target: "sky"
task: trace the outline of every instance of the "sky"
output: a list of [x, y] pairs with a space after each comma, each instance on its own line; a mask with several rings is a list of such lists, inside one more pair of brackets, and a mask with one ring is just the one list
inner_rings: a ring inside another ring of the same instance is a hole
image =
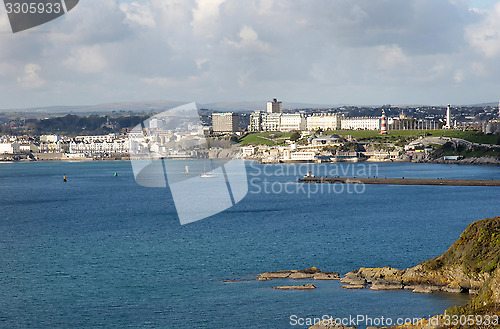
[[500, 94], [500, 1], [490, 0], [129, 0], [82, 0], [71, 12], [51, 22], [29, 30], [12, 34], [4, 7], [0, 5], [0, 108], [42, 107], [56, 105], [88, 105], [112, 102], [163, 100], [209, 103], [270, 100], [275, 97], [283, 101], [322, 104], [378, 105], [383, 104], [473, 104], [499, 101]]

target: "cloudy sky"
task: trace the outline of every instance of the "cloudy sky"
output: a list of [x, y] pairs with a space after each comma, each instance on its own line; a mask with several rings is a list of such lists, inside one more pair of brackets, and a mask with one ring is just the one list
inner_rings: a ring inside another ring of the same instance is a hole
[[5, 8], [0, 5], [0, 108], [15, 108], [60, 105], [87, 105], [110, 102], [153, 100], [195, 101], [201, 103], [232, 101], [268, 100], [274, 97], [290, 102], [302, 102], [324, 104], [470, 104], [500, 100], [500, 1], [488, 0], [145, 0], [129, 1], [103, 0], [81, 0], [79, 5], [66, 15], [39, 27], [15, 34], [11, 32]]

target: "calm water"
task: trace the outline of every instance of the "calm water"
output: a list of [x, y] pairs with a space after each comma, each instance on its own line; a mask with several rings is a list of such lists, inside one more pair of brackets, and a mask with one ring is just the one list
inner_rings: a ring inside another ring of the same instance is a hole
[[[339, 317], [361, 314], [373, 317], [411, 317], [438, 314], [451, 305], [464, 303], [467, 297], [450, 294], [423, 295], [406, 292], [345, 291], [338, 281], [313, 282], [319, 288], [313, 291], [275, 291], [271, 286], [292, 283], [287, 281], [220, 283], [222, 279], [253, 279], [259, 272], [316, 266], [324, 270], [344, 273], [362, 266], [391, 266], [405, 268], [444, 252], [468, 224], [476, 220], [499, 215], [500, 188], [485, 187], [366, 186], [363, 193], [315, 193], [283, 184], [295, 180], [304, 168], [293, 165], [248, 166], [250, 193], [235, 207], [205, 220], [180, 227], [168, 189], [151, 189], [135, 185], [129, 162], [97, 162], [93, 163], [20, 163], [0, 165], [0, 328], [291, 328], [289, 317], [294, 314], [300, 317], [318, 317], [324, 314]], [[417, 164], [379, 164], [378, 177], [407, 177], [500, 179], [500, 167]], [[310, 166], [314, 170], [352, 170], [346, 165]], [[61, 182], [64, 174], [69, 177], [67, 183]], [[363, 163], [353, 169], [362, 169]]]

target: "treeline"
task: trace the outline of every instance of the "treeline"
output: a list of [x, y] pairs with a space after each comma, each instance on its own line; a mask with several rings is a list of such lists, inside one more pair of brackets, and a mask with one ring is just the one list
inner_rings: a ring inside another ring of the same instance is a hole
[[16, 120], [15, 125], [11, 122], [0, 125], [0, 133], [5, 134], [16, 135], [25, 134], [33, 136], [53, 134], [73, 136], [80, 135], [97, 135], [123, 132], [128, 128], [132, 128], [139, 124], [143, 121], [150, 117], [150, 114], [146, 115], [133, 115], [112, 117], [105, 115], [95, 115], [81, 116], [69, 114], [61, 117], [41, 119], [34, 119]]

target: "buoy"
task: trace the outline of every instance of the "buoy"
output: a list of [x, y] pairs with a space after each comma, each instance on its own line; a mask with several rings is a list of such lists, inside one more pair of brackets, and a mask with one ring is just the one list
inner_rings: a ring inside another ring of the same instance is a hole
[[119, 174], [115, 172], [114, 175], [114, 177], [117, 177], [118, 175]]
[[65, 175], [63, 177], [63, 182], [67, 182], [67, 179]]

